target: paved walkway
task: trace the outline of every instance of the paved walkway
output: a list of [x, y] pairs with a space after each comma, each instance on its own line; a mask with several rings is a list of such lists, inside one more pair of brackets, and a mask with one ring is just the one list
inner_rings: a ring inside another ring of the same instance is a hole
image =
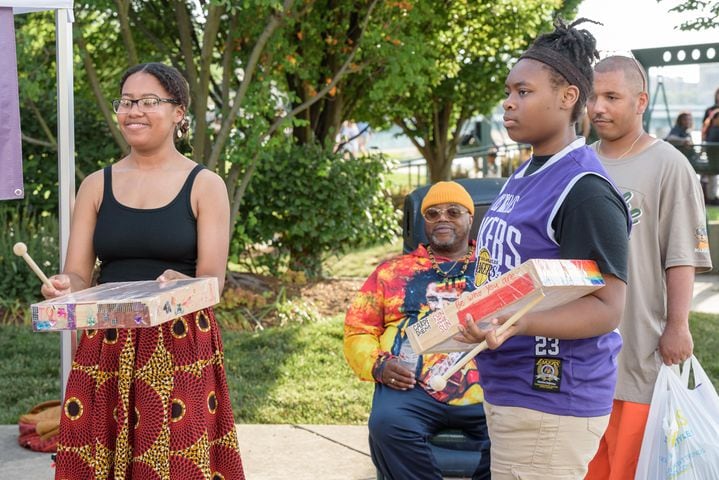
[[694, 292], [692, 306], [692, 311], [719, 314], [719, 275], [713, 274], [701, 274], [696, 276], [694, 287]]
[[[366, 426], [320, 425], [251, 425], [239, 424], [237, 428], [247, 480], [283, 480], [291, 478], [295, 480], [375, 480], [375, 472], [368, 451]], [[17, 445], [17, 425], [0, 426], [0, 479], [27, 480], [48, 480], [53, 478], [50, 455], [31, 452]], [[693, 311], [719, 314], [719, 275], [698, 275], [694, 290]]]
[[[370, 459], [367, 443], [367, 428], [363, 426], [323, 425], [251, 425], [239, 424], [237, 430], [247, 480], [316, 480], [375, 480], [375, 472]], [[54, 478], [50, 455], [32, 452], [17, 445], [17, 426], [13, 425], [0, 426], [0, 480], [49, 480]]]
[[370, 457], [368, 443], [368, 432], [366, 426], [322, 425], [242, 425], [238, 426], [238, 436], [247, 480], [313, 480], [317, 479], [330, 480], [374, 480], [376, 476]]

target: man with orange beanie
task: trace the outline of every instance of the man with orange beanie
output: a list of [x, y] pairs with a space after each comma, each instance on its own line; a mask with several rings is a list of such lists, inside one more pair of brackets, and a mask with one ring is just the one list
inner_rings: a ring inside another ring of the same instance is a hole
[[450, 368], [463, 353], [415, 355], [405, 334], [407, 328], [433, 311], [457, 299], [463, 292], [475, 290], [472, 273], [475, 267], [474, 243], [469, 237], [474, 211], [474, 202], [465, 189], [457, 182], [439, 182], [430, 188], [421, 205], [428, 245], [421, 245], [411, 253], [394, 258], [380, 265], [367, 280], [347, 312], [344, 333], [344, 352], [350, 366], [361, 380], [375, 382], [375, 389], [369, 423], [371, 455], [374, 463], [385, 479], [442, 480], [442, 474], [428, 444], [428, 438], [443, 428], [460, 428], [477, 440], [477, 451], [483, 453], [474, 474], [474, 480], [489, 478], [489, 442], [487, 434], [478, 373], [474, 359], [450, 378], [444, 391], [434, 391], [428, 384], [429, 378]]

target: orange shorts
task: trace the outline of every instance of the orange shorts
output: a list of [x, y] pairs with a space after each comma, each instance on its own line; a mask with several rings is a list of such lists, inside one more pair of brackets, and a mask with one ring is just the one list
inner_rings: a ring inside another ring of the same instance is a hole
[[634, 478], [650, 405], [625, 401], [614, 400], [608, 427], [600, 443], [599, 449], [590, 464], [585, 480], [625, 480]]

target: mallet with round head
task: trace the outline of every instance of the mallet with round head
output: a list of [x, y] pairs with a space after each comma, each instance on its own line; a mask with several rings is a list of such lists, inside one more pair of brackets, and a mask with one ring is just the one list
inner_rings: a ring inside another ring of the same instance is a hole
[[27, 248], [26, 244], [22, 242], [18, 242], [13, 246], [13, 250], [14, 254], [23, 258], [28, 265], [32, 270], [38, 277], [48, 288], [55, 289], [55, 288], [47, 277], [27, 252]]

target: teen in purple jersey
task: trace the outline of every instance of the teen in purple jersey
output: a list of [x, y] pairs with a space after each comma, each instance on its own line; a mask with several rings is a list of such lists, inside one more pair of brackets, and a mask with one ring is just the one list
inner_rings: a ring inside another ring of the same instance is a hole
[[[462, 339], [474, 343], [487, 339], [491, 349], [478, 356], [481, 383], [485, 392], [487, 420], [492, 443], [491, 466], [493, 480], [514, 479], [582, 479], [607, 425], [616, 379], [616, 358], [622, 342], [616, 330], [624, 306], [629, 219], [625, 203], [592, 150], [585, 146], [583, 137], [576, 138], [574, 125], [581, 114], [592, 86], [592, 62], [597, 56], [595, 40], [587, 31], [574, 28], [582, 19], [568, 26], [558, 20], [552, 33], [541, 35], [516, 63], [505, 81], [504, 124], [513, 140], [533, 145], [533, 157], [514, 173], [482, 221], [478, 237], [478, 267], [475, 282], [491, 281], [527, 260], [537, 258], [594, 259], [598, 264], [606, 285], [591, 294], [557, 308], [540, 312], [530, 312], [503, 334], [481, 330], [470, 321]], [[492, 320], [496, 325], [507, 319]], [[490, 264], [479, 265], [486, 258]]]

